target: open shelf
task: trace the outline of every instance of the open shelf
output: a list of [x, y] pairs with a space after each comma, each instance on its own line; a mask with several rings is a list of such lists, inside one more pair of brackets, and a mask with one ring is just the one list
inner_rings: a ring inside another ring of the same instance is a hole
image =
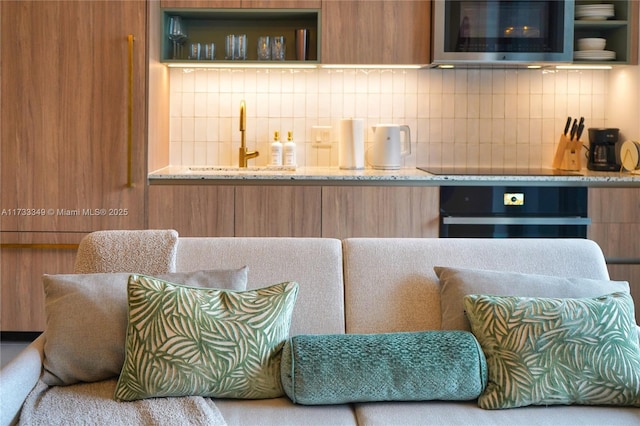
[[[320, 13], [318, 9], [162, 9], [163, 28], [161, 52], [162, 62], [175, 65], [182, 64], [189, 67], [189, 64], [201, 66], [207, 63], [238, 65], [244, 63], [248, 65], [270, 64], [305, 63], [319, 63]], [[286, 48], [285, 61], [257, 61], [257, 41], [259, 36], [284, 36], [286, 40]], [[230, 34], [247, 34], [247, 61], [237, 61], [225, 60], [225, 37]], [[187, 36], [182, 52], [182, 57], [173, 58], [173, 45], [168, 35], [169, 16], [181, 16]], [[188, 46], [192, 43], [215, 43], [215, 61], [198, 60], [188, 60]], [[306, 28], [309, 36], [308, 57], [307, 61], [301, 61], [296, 58], [295, 45], [295, 29]]]
[[605, 38], [607, 41], [605, 50], [616, 51], [616, 60], [593, 61], [589, 60], [574, 60], [575, 63], [596, 64], [608, 64], [612, 65], [621, 64], [632, 64], [637, 62], [637, 56], [633, 54], [632, 49], [635, 44], [632, 38], [634, 31], [634, 25], [638, 25], [637, 20], [633, 20], [633, 11], [636, 10], [632, 1], [623, 0], [613, 1], [589, 0], [577, 0], [576, 5], [594, 4], [601, 3], [609, 3], [614, 5], [615, 16], [606, 20], [582, 20], [576, 19], [574, 22], [574, 47], [577, 52], [577, 40], [581, 38]]

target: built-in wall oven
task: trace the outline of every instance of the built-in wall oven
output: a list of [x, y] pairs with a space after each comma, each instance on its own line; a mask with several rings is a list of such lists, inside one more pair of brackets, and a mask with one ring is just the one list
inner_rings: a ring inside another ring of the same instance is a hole
[[440, 190], [440, 237], [447, 238], [587, 238], [587, 226], [591, 223], [587, 213], [587, 187], [521, 186], [443, 186]]

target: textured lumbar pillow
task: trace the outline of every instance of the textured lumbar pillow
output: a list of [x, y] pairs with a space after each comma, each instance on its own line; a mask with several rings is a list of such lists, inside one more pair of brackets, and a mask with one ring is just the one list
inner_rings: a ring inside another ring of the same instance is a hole
[[295, 403], [311, 405], [374, 401], [461, 400], [471, 400], [477, 398], [486, 384], [487, 372], [485, 358], [477, 341], [471, 333], [462, 331], [426, 331], [377, 334], [313, 335], [300, 335], [290, 338], [283, 351], [281, 362], [282, 383], [288, 397]]
[[[93, 382], [119, 376], [123, 364], [125, 340], [128, 314], [127, 301], [127, 284], [130, 273], [97, 273], [90, 274], [45, 275], [43, 279], [45, 298], [46, 323], [42, 380], [49, 385], [67, 385], [79, 382]], [[248, 267], [244, 267], [236, 270], [218, 270], [163, 274], [158, 276], [176, 282], [194, 286], [241, 290], [246, 289]]]
[[151, 397], [182, 396], [200, 396], [253, 399], [278, 397], [284, 395], [280, 380], [280, 359], [282, 347], [288, 335], [293, 309], [297, 295], [298, 283], [286, 282], [261, 289], [239, 292], [212, 289], [192, 288], [145, 276], [131, 275], [128, 286], [129, 322], [127, 329], [125, 362], [116, 387], [115, 398], [119, 400], [133, 400]]
[[630, 294], [622, 292], [593, 298], [568, 299], [546, 298], [525, 298], [509, 296], [468, 295], [463, 300], [472, 328], [486, 355], [489, 375], [486, 389], [478, 399], [479, 407], [487, 409], [497, 409], [536, 405], [570, 404], [593, 405], [623, 405], [640, 406], [640, 351], [634, 321], [634, 307]]
[[471, 330], [469, 323], [464, 314], [463, 297], [468, 294], [486, 294], [504, 296], [547, 297], [554, 298], [569, 298], [592, 297], [617, 292], [629, 292], [629, 284], [625, 281], [614, 281], [552, 276], [487, 270], [443, 267], [435, 267], [434, 269], [440, 281], [441, 308], [442, 322], [441, 328], [447, 330]]

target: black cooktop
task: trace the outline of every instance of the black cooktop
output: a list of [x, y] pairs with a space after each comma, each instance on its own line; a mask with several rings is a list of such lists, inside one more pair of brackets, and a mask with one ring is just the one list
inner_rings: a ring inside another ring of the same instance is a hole
[[461, 166], [441, 167], [428, 167], [417, 167], [417, 169], [436, 175], [467, 175], [490, 176], [582, 176], [582, 173], [578, 171], [568, 171], [549, 168], [528, 168], [506, 167], [465, 167]]

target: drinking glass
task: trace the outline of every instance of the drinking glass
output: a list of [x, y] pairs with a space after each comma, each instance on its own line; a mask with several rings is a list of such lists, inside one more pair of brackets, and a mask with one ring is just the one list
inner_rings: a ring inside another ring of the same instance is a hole
[[193, 60], [198, 60], [202, 59], [202, 45], [199, 43], [191, 43], [189, 47], [189, 54], [188, 59]]
[[247, 52], [247, 38], [246, 34], [236, 35], [236, 43], [234, 53], [234, 59], [239, 60], [246, 60]]
[[257, 56], [258, 60], [271, 60], [271, 51], [270, 40], [269, 36], [262, 36], [258, 38], [257, 47]]
[[230, 60], [245, 60], [247, 52], [246, 47], [246, 42], [247, 38], [246, 34], [241, 35], [226, 35], [225, 54], [225, 59]]
[[225, 59], [228, 60], [234, 60], [235, 40], [235, 36], [233, 35], [227, 35], [225, 41]]
[[215, 58], [215, 44], [213, 43], [205, 43], [203, 46], [203, 56], [205, 60], [214, 60]]
[[284, 61], [285, 59], [286, 50], [285, 37], [283, 36], [275, 36], [277, 37], [272, 37], [271, 42], [271, 56], [272, 60]]
[[169, 19], [168, 34], [168, 38], [172, 41], [173, 47], [173, 59], [178, 59], [182, 57], [182, 46], [187, 39], [187, 35], [184, 26], [183, 22], [180, 16], [170, 16]]

